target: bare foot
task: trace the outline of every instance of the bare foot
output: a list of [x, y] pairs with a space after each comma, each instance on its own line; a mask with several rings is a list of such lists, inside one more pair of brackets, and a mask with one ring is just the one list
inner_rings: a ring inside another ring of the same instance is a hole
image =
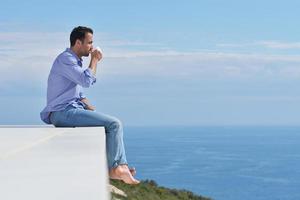
[[124, 164], [123, 164], [119, 166], [123, 167], [122, 168], [126, 170], [127, 168], [129, 170], [132, 176], [135, 176], [136, 174], [136, 170], [133, 166], [133, 168], [129, 168], [128, 165]]
[[132, 176], [135, 176], [136, 174], [136, 170], [133, 166], [133, 168], [129, 168], [129, 170]]
[[[136, 169], [133, 167], [132, 168], [129, 168], [129, 170], [132, 176], [135, 176], [136, 175]], [[126, 167], [124, 167], [124, 165], [119, 165], [122, 166], [123, 168], [126, 168]], [[125, 166], [127, 166], [126, 164]], [[114, 179], [116, 179], [115, 177]], [[128, 168], [128, 167], [127, 167]]]
[[124, 167], [124, 165], [119, 165], [118, 167], [114, 168], [109, 171], [109, 175], [111, 179], [117, 179], [121, 180], [126, 183], [129, 184], [138, 184], [141, 182], [137, 180], [132, 176], [132, 175], [128, 167]]

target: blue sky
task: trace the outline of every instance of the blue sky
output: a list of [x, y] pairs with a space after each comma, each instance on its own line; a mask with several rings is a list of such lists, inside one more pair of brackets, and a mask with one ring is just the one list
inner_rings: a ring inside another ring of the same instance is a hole
[[39, 112], [45, 107], [47, 78], [53, 59], [69, 45], [68, 38], [73, 27], [80, 25], [91, 26], [94, 30], [94, 43], [105, 51], [103, 62], [99, 65], [97, 85], [85, 90], [91, 102], [97, 107], [97, 111], [106, 113], [119, 117], [125, 125], [300, 125], [300, 91], [298, 86], [300, 82], [300, 42], [299, 1], [167, 1], [74, 1], [27, 1], [21, 2], [13, 0], [1, 3], [0, 30], [0, 102], [2, 106], [0, 117], [0, 124], [42, 124], [39, 118]]

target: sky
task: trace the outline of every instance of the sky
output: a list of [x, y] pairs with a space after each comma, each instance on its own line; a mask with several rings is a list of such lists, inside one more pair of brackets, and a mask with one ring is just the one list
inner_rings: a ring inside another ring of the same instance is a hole
[[[39, 113], [46, 105], [47, 78], [53, 62], [57, 55], [69, 47], [69, 34], [74, 27], [81, 25], [94, 28], [94, 45], [103, 48], [103, 60], [98, 64], [97, 83], [84, 91], [91, 103], [96, 106], [97, 111], [118, 117], [126, 126], [154, 126], [183, 125], [188, 126], [209, 125], [289, 125], [296, 126], [300, 125], [300, 55], [300, 14], [298, 10], [300, 2], [291, 0], [279, 1], [262, 0], [242, 1], [233, 0], [223, 1], [208, 0], [198, 1], [155, 0], [143, 1], [132, 0], [124, 1], [73, 1], [42, 1], [34, 0], [22, 1], [11, 0], [1, 2], [0, 29], [0, 101], [2, 107], [0, 114], [0, 124], [43, 124], [39, 117]], [[89, 58], [84, 58], [85, 67], [89, 66]]]

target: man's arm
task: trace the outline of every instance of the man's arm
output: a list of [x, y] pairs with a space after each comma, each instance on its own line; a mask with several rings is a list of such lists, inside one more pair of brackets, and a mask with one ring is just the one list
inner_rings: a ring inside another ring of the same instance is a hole
[[64, 56], [66, 57], [61, 57], [59, 61], [60, 62], [60, 66], [55, 68], [55, 73], [56, 73], [79, 85], [86, 88], [91, 86], [92, 85], [96, 82], [96, 77], [93, 73], [92, 69], [89, 68], [85, 69], [80, 66], [75, 58], [71, 56]]
[[96, 76], [97, 67], [97, 63], [102, 59], [102, 54], [99, 50], [95, 49], [93, 49], [93, 51], [91, 53], [91, 60], [89, 66], [89, 67], [91, 70], [94, 76]]
[[[97, 64], [102, 58], [102, 54], [99, 50], [95, 49], [91, 52], [91, 60], [89, 66], [89, 67], [91, 70], [94, 76], [96, 76]], [[86, 105], [85, 109], [87, 110], [91, 110], [94, 111], [95, 109], [95, 107], [91, 105], [86, 97], [82, 98], [79, 100], [84, 103]]]
[[[89, 67], [91, 70], [94, 76], [96, 76], [97, 64], [102, 58], [102, 54], [99, 50], [95, 49], [94, 49], [91, 54], [91, 60], [89, 66]], [[81, 98], [80, 101], [84, 103], [86, 105], [85, 109], [88, 110], [92, 110], [93, 112], [96, 108], [90, 104], [87, 98], [85, 97], [83, 98]]]

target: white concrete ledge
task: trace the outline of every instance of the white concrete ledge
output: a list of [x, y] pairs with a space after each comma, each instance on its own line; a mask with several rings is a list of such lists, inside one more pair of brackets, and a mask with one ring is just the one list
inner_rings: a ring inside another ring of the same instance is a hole
[[109, 194], [107, 190], [107, 185], [108, 181], [107, 174], [105, 146], [105, 132], [104, 127], [53, 128], [53, 126], [0, 126], [0, 200], [20, 200], [22, 199], [29, 200], [109, 200]]

